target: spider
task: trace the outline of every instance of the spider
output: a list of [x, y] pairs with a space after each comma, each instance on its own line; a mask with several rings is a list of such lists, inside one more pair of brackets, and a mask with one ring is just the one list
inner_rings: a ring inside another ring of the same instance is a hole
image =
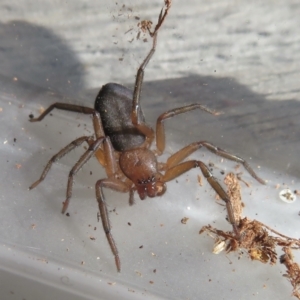
[[[199, 109], [214, 115], [219, 114], [204, 106], [197, 103], [169, 110], [158, 117], [156, 125], [156, 132], [146, 123], [140, 102], [140, 98], [144, 72], [156, 49], [158, 31], [163, 23], [171, 5], [171, 1], [165, 1], [165, 9], [161, 10], [156, 27], [152, 33], [148, 27], [149, 34], [153, 39], [152, 47], [137, 71], [135, 84], [133, 92], [120, 84], [108, 83], [101, 88], [96, 98], [94, 108], [64, 103], [55, 103], [50, 106], [38, 117], [30, 120], [32, 122], [40, 121], [55, 108], [62, 110], [92, 115], [94, 134], [90, 136], [83, 136], [76, 139], [62, 149], [48, 161], [39, 179], [30, 186], [30, 190], [34, 188], [44, 180], [53, 163], [57, 161], [72, 150], [85, 142], [89, 147], [69, 172], [66, 195], [66, 199], [63, 204], [62, 213], [66, 212], [72, 195], [73, 181], [75, 175], [91, 157], [95, 156], [105, 169], [107, 177], [97, 181], [95, 187], [102, 225], [115, 260], [116, 269], [120, 273], [121, 265], [118, 250], [112, 235], [107, 206], [103, 192], [103, 188], [107, 188], [124, 193], [129, 193], [129, 205], [134, 204], [134, 193], [137, 192], [141, 200], [163, 195], [166, 190], [166, 183], [170, 181], [193, 168], [200, 168], [203, 174], [211, 186], [226, 204], [229, 222], [232, 224], [234, 232], [238, 238], [239, 233], [232, 206], [228, 195], [204, 163], [199, 160], [184, 160], [190, 155], [202, 147], [224, 158], [243, 164], [246, 170], [260, 183], [265, 183], [253, 170], [245, 160], [205, 141], [194, 142], [171, 155], [165, 163], [158, 162], [157, 157], [164, 153], [165, 145], [164, 121], [175, 116], [194, 110]], [[156, 144], [156, 150], [149, 149], [155, 138]]]

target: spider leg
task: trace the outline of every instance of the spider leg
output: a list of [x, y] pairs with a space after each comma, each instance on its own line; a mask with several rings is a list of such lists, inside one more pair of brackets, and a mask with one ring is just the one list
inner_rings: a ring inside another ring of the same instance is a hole
[[[100, 136], [92, 143], [90, 145], [87, 151], [82, 155], [78, 161], [71, 170], [68, 177], [68, 182], [67, 186], [66, 199], [63, 204], [62, 213], [65, 213], [68, 207], [70, 200], [72, 196], [72, 191], [74, 179], [73, 178], [82, 167], [94, 154], [96, 157], [98, 152], [101, 151], [105, 160], [105, 164], [104, 166], [106, 170], [107, 176], [110, 177], [118, 174], [119, 170], [117, 166], [117, 162], [115, 156], [115, 152], [110, 141], [110, 137]], [[95, 125], [96, 136], [100, 134]], [[99, 148], [103, 145], [103, 151]]]
[[53, 163], [86, 141], [89, 145], [88, 149], [80, 158], [69, 173], [66, 196], [66, 199], [63, 205], [62, 212], [63, 214], [67, 209], [72, 195], [73, 177], [92, 156], [95, 155], [100, 163], [105, 167], [108, 176], [117, 173], [117, 164], [113, 148], [110, 141], [109, 137], [105, 137], [104, 131], [99, 113], [93, 109], [80, 106], [59, 103], [55, 103], [48, 108], [38, 119], [32, 119], [37, 121], [41, 120], [54, 108], [66, 109], [67, 110], [82, 112], [87, 108], [88, 113], [92, 113], [93, 125], [96, 138], [94, 141], [93, 137], [81, 137], [70, 143], [50, 159], [41, 175], [40, 179], [31, 185], [29, 189], [32, 189], [38, 185], [45, 178]]
[[137, 72], [135, 84], [134, 88], [133, 97], [132, 113], [131, 117], [133, 125], [142, 133], [146, 136], [146, 140], [144, 144], [147, 148], [148, 147], [150, 146], [154, 138], [154, 132], [152, 128], [145, 123], [140, 120], [139, 117], [139, 111], [141, 110], [140, 101], [141, 91], [143, 82], [144, 72], [144, 71], [146, 67], [153, 55], [155, 51], [157, 42], [157, 32], [156, 32], [153, 37], [153, 44], [151, 49], [147, 56], [142, 63], [139, 68]]
[[75, 112], [86, 114], [93, 114], [94, 110], [95, 109], [83, 106], [76, 105], [64, 103], [55, 103], [51, 105], [37, 118], [34, 118], [29, 120], [30, 122], [34, 122], [41, 121], [47, 115], [55, 108], [62, 110], [70, 111]]
[[143, 82], [144, 74], [145, 69], [152, 57], [155, 52], [157, 43], [157, 34], [165, 19], [171, 6], [171, 1], [165, 1], [165, 9], [162, 9], [159, 16], [158, 21], [153, 32], [150, 31], [149, 27], [147, 28], [150, 35], [153, 39], [153, 43], [151, 48], [148, 54], [140, 66], [137, 72], [136, 79], [134, 87], [133, 97], [132, 112], [131, 117], [133, 125], [142, 133], [146, 136], [146, 140], [142, 147], [146, 147], [148, 148], [151, 144], [154, 138], [154, 132], [152, 128], [143, 122], [139, 118], [139, 111], [141, 110], [140, 101], [141, 91]]
[[164, 120], [171, 118], [177, 115], [191, 111], [196, 109], [200, 109], [204, 111], [214, 115], [218, 115], [220, 113], [211, 110], [208, 108], [200, 104], [196, 103], [177, 108], [173, 109], [162, 114], [158, 117], [156, 125], [156, 140], [157, 154], [160, 155], [162, 154], [165, 148], [165, 137]]
[[195, 151], [203, 147], [207, 149], [211, 152], [226, 159], [241, 163], [251, 176], [255, 179], [260, 183], [262, 184], [266, 184], [264, 180], [259, 177], [247, 162], [242, 158], [236, 155], [230, 153], [218, 147], [217, 147], [210, 143], [205, 141], [198, 141], [200, 142], [195, 142], [187, 146], [170, 156], [166, 164], [166, 168], [171, 168], [171, 167], [176, 165], [182, 161]]
[[161, 181], [167, 182], [194, 168], [199, 167], [201, 170], [204, 176], [215, 191], [226, 204], [226, 206], [229, 222], [231, 223], [234, 232], [239, 239], [240, 236], [238, 228], [237, 223], [234, 217], [233, 208], [229, 197], [226, 192], [217, 180], [212, 174], [208, 168], [203, 162], [195, 160], [191, 160], [179, 164], [174, 166], [169, 169], [167, 169]]
[[132, 188], [123, 182], [119, 180], [112, 178], [108, 178], [106, 179], [102, 179], [97, 181], [96, 186], [96, 197], [98, 202], [101, 219], [103, 228], [105, 233], [112, 252], [115, 258], [115, 264], [119, 273], [121, 269], [121, 264], [119, 256], [117, 247], [111, 233], [111, 227], [109, 219], [107, 205], [103, 193], [103, 187], [109, 188], [113, 190], [125, 193], [129, 191], [132, 195]]
[[[105, 135], [100, 115], [95, 109], [83, 106], [70, 104], [66, 103], [54, 103], [47, 108], [38, 118], [30, 119], [30, 122], [35, 122], [43, 120], [45, 116], [49, 114], [54, 108], [61, 110], [62, 110], [81, 113], [86, 114], [91, 114], [92, 116], [95, 133], [96, 137], [98, 138]], [[100, 148], [99, 150], [96, 154], [96, 156], [100, 164], [104, 166], [105, 165], [105, 161], [103, 152]], [[69, 145], [62, 150], [63, 154], [56, 159], [60, 158], [73, 149], [68, 150], [64, 154], [63, 150], [69, 146], [71, 145]], [[87, 141], [90, 146], [93, 141], [92, 139], [91, 139]], [[73, 141], [76, 142], [77, 140]], [[57, 153], [60, 154], [61, 152]], [[71, 144], [73, 143], [72, 141]]]
[[68, 182], [67, 186], [66, 199], [64, 203], [63, 204], [62, 213], [64, 214], [66, 211], [68, 207], [70, 200], [72, 196], [72, 191], [74, 179], [73, 178], [82, 167], [99, 149], [106, 138], [105, 137], [101, 137], [99, 138], [98, 138], [90, 145], [88, 149], [80, 158], [71, 170], [68, 177]]
[[87, 142], [89, 145], [92, 141], [93, 143], [93, 137], [84, 136], [76, 139], [62, 149], [49, 160], [42, 173], [39, 179], [35, 182], [29, 187], [30, 190], [34, 188], [41, 182], [44, 180], [51, 167], [53, 163], [57, 161], [71, 151], [82, 144], [83, 142]]
[[[265, 184], [265, 181], [258, 176], [247, 162], [242, 158], [236, 155], [230, 153], [208, 142], [204, 141], [200, 141], [191, 144], [185, 147], [168, 158], [165, 169], [171, 168], [171, 167], [176, 165], [182, 161], [186, 158], [191, 154], [202, 147], [206, 148], [213, 153], [220, 156], [230, 160], [235, 161], [242, 164], [252, 177], [262, 184]], [[156, 127], [156, 148], [157, 146], [156, 154], [161, 155], [165, 148], [165, 137], [164, 120], [171, 118], [177, 115], [191, 111], [196, 109], [200, 109], [204, 111], [214, 115], [218, 115], [219, 113], [211, 110], [204, 106], [196, 103], [182, 107], [170, 110], [160, 115], [157, 120]]]
[[147, 28], [149, 33], [151, 37], [153, 37], [162, 25], [164, 21], [168, 14], [168, 12], [171, 6], [172, 2], [173, 1], [168, 0], [166, 1], [165, 2], [165, 8], [162, 8], [162, 9], [158, 18], [158, 23], [157, 23], [153, 32], [151, 32], [149, 27]]
[[[30, 120], [33, 122], [41, 120], [55, 108], [63, 109], [70, 111], [92, 114], [93, 124], [96, 138], [99, 138], [105, 136], [104, 131], [99, 113], [93, 109], [87, 107], [75, 105], [60, 103], [54, 103], [42, 114], [38, 118]], [[82, 136], [73, 141], [61, 150], [55, 155], [50, 159], [43, 171], [40, 179], [33, 183], [29, 188], [30, 190], [36, 187], [39, 183], [43, 181], [50, 169], [53, 163], [57, 161], [64, 156], [74, 149], [79, 146], [84, 142], [86, 142], [91, 146], [94, 142], [93, 137]], [[104, 156], [102, 149], [98, 149], [96, 156], [98, 160], [101, 165], [105, 165]]]

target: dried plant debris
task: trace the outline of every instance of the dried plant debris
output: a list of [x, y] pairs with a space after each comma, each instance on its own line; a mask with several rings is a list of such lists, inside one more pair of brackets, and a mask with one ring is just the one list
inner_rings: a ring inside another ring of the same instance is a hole
[[225, 178], [224, 181], [227, 186], [228, 190], [227, 192], [230, 197], [232, 204], [236, 221], [238, 225], [238, 228], [240, 235], [239, 239], [233, 232], [226, 232], [216, 229], [209, 225], [202, 228], [199, 233], [206, 232], [215, 239], [215, 244], [213, 249], [213, 253], [218, 254], [224, 250], [228, 253], [234, 251], [238, 251], [242, 254], [246, 252], [252, 260], [257, 260], [264, 263], [276, 264], [278, 256], [276, 247], [280, 247], [284, 254], [280, 256], [280, 262], [285, 265], [287, 271], [284, 276], [289, 280], [293, 287], [293, 295], [300, 300], [300, 265], [293, 261], [292, 250], [300, 250], [300, 240], [288, 237], [274, 230], [268, 226], [256, 220], [251, 220], [246, 217], [242, 217], [242, 206], [240, 187], [237, 177], [233, 173], [229, 173]]
[[283, 250], [285, 254], [283, 254], [280, 258], [280, 262], [285, 265], [287, 269], [287, 273], [283, 275], [288, 278], [288, 279], [291, 283], [293, 287], [293, 296], [298, 297], [296, 298], [300, 299], [300, 268], [299, 264], [295, 263], [293, 260], [293, 255], [291, 251], [291, 247], [283, 247], [282, 250]]
[[181, 219], [181, 223], [184, 224], [186, 224], [189, 219], [190, 218], [184, 217]]
[[241, 200], [241, 189], [239, 181], [237, 177], [232, 173], [228, 173], [224, 178], [224, 182], [228, 188], [227, 193], [230, 198], [233, 210], [235, 220], [239, 220], [241, 217], [243, 209], [243, 204]]
[[[140, 22], [137, 25], [143, 33], [149, 32], [147, 33], [149, 33], [151, 37], [153, 37], [159, 29], [163, 23], [165, 19], [168, 14], [169, 10], [170, 9], [172, 4], [172, 0], [165, 0], [165, 5], [162, 9], [159, 16], [158, 21], [153, 31], [151, 31], [152, 23], [153, 25], [152, 21], [148, 20], [143, 20]], [[137, 38], [138, 40], [140, 36], [140, 32], [139, 31]]]

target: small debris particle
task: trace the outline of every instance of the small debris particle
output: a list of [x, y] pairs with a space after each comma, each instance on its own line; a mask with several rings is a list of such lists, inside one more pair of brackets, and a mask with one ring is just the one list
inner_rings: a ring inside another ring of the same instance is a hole
[[125, 34], [126, 34], [133, 30], [133, 28], [131, 28], [124, 33]]
[[153, 273], [156, 273], [156, 269], [155, 270], [154, 268]]
[[126, 223], [130, 226], [131, 226], [131, 223], [130, 222]]
[[34, 117], [33, 113], [32, 115], [31, 113], [29, 116], [30, 119], [33, 119]]
[[139, 249], [142, 249], [143, 247], [143, 245], [139, 246]]
[[18, 140], [15, 138], [12, 140], [15, 142]]
[[240, 167], [240, 165], [238, 164], [234, 167], [237, 172]]
[[97, 230], [97, 227], [94, 227], [94, 230]]
[[142, 277], [142, 273], [138, 271], [135, 271], [138, 276]]
[[153, 281], [149, 281], [150, 284], [154, 284], [154, 282]]
[[90, 236], [90, 240], [94, 240], [93, 241], [97, 239], [93, 236]]
[[218, 240], [215, 244], [212, 252], [215, 254], [218, 254], [223, 251], [226, 247], [226, 242], [223, 240]]
[[184, 224], [186, 224], [189, 219], [190, 218], [185, 217], [181, 219], [181, 223]]
[[45, 108], [41, 106], [39, 109], [39, 113], [42, 114], [45, 110]]
[[35, 229], [36, 228], [36, 224], [31, 224], [31, 229]]
[[93, 174], [91, 170], [90, 173], [91, 176]]
[[81, 265], [84, 265], [86, 263], [83, 261], [81, 261]]
[[197, 175], [199, 185], [202, 186], [203, 186], [202, 176], [201, 175]]
[[152, 21], [148, 20], [143, 20], [137, 24], [138, 28], [139, 26], [140, 28], [144, 33], [148, 30], [150, 30], [152, 25]]
[[300, 196], [300, 190], [296, 190], [295, 189], [294, 194]]
[[108, 284], [112, 286], [116, 284], [116, 282], [107, 282]]
[[20, 164], [15, 164], [15, 166], [18, 170], [19, 169], [23, 166]]
[[279, 198], [283, 201], [287, 203], [292, 203], [296, 201], [296, 195], [289, 189], [284, 189], [279, 192]]
[[70, 217], [70, 213], [66, 213], [66, 216], [69, 217]]

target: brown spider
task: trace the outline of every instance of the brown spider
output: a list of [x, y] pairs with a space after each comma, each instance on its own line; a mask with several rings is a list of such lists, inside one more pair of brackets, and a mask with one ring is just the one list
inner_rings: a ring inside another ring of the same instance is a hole
[[[243, 164], [247, 171], [258, 181], [264, 185], [264, 180], [259, 178], [245, 160], [229, 153], [205, 141], [194, 142], [170, 156], [166, 163], [158, 163], [156, 157], [162, 154], [165, 148], [165, 141], [164, 120], [196, 109], [200, 109], [214, 115], [217, 113], [199, 104], [193, 104], [173, 109], [162, 114], [158, 117], [156, 125], [156, 135], [152, 128], [145, 123], [145, 119], [140, 104], [140, 97], [145, 69], [156, 49], [157, 35], [159, 29], [163, 23], [171, 5], [171, 1], [165, 1], [165, 9], [161, 11], [153, 33], [147, 28], [153, 40], [152, 48], [138, 69], [133, 93], [124, 86], [114, 83], [108, 83], [102, 87], [96, 99], [94, 108], [62, 103], [55, 103], [50, 106], [37, 118], [29, 120], [33, 122], [40, 121], [55, 108], [63, 110], [92, 115], [95, 134], [91, 136], [82, 136], [73, 141], [53, 156], [47, 164], [39, 180], [33, 183], [29, 189], [33, 189], [45, 178], [53, 163], [86, 141], [89, 147], [70, 171], [68, 179], [66, 198], [61, 212], [66, 213], [72, 194], [73, 178], [76, 174], [91, 157], [95, 156], [106, 171], [107, 177], [96, 182], [96, 197], [98, 202], [103, 228], [115, 259], [117, 270], [122, 270], [117, 248], [111, 233], [111, 229], [106, 202], [103, 193], [103, 187], [125, 193], [129, 192], [129, 203], [134, 204], [134, 192], [137, 191], [141, 200], [144, 200], [147, 196], [154, 197], [163, 195], [166, 190], [166, 182], [170, 181], [193, 168], [199, 167], [211, 186], [226, 204], [229, 222], [233, 225], [234, 234], [239, 235], [230, 200], [226, 192], [212, 175], [208, 168], [202, 161], [196, 160], [184, 161], [189, 155], [202, 147], [206, 147], [210, 151], [225, 158]], [[149, 150], [155, 137], [156, 141], [156, 151]]]

